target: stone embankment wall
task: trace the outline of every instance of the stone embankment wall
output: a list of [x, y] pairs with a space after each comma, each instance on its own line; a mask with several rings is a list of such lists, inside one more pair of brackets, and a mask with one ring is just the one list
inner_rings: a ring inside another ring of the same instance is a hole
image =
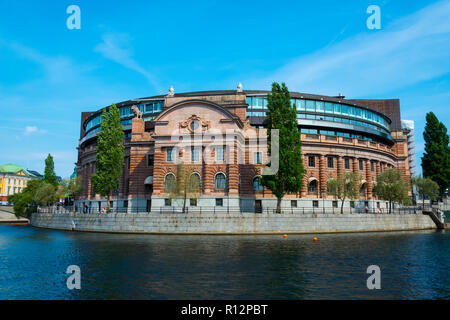
[[104, 232], [125, 233], [162, 233], [203, 234], [243, 234], [266, 233], [324, 233], [347, 232], [389, 231], [433, 229], [437, 228], [430, 217], [422, 214], [344, 214], [254, 214], [250, 213], [244, 214], [171, 214], [150, 213], [130, 214], [122, 213], [112, 214], [34, 213], [30, 224], [36, 227], [67, 230]]

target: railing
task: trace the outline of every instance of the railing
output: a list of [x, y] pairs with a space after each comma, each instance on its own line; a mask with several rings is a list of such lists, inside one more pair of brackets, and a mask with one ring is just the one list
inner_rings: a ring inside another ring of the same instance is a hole
[[[141, 207], [111, 207], [109, 213], [106, 212], [106, 208], [91, 207], [65, 206], [54, 206], [52, 207], [39, 207], [37, 212], [44, 213], [49, 213], [56, 214], [60, 213], [95, 214], [104, 215], [102, 214], [121, 213], [133, 214], [137, 213], [158, 214], [241, 214], [245, 213], [262, 214], [277, 214], [275, 207], [240, 207], [218, 206], [186, 206], [183, 213], [183, 206], [165, 206], [149, 208]], [[281, 214], [341, 214], [340, 201], [338, 206], [328, 207], [281, 207]], [[354, 208], [344, 207], [343, 214], [389, 214], [389, 209], [381, 208], [370, 208], [358, 207]], [[414, 207], [402, 207], [392, 208], [391, 214], [403, 215], [408, 214], [421, 214], [423, 209], [419, 206]]]

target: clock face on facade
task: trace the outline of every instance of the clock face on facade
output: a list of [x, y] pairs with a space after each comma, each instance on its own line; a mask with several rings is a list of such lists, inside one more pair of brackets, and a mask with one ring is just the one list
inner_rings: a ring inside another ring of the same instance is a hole
[[191, 130], [195, 131], [196, 130], [200, 127], [200, 122], [197, 120], [193, 120], [192, 122], [191, 120], [190, 126]]

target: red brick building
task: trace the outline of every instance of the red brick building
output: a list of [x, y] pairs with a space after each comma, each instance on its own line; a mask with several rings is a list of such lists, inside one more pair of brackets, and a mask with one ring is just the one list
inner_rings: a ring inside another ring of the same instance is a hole
[[[262, 187], [259, 181], [264, 165], [268, 160], [266, 135], [267, 91], [249, 90], [244, 91], [239, 86], [237, 90], [211, 91], [174, 94], [172, 89], [167, 96], [155, 96], [118, 103], [124, 130], [125, 164], [118, 190], [112, 194], [113, 207], [123, 210], [135, 210], [146, 211], [181, 205], [169, 199], [167, 188], [176, 178], [176, 163], [181, 160], [200, 187], [202, 193], [188, 200], [188, 206], [209, 209], [239, 208], [247, 212], [276, 206], [276, 200], [268, 190]], [[303, 161], [306, 172], [303, 188], [295, 194], [288, 195], [282, 203], [282, 207], [327, 207], [336, 206], [336, 202], [327, 193], [327, 180], [346, 171], [354, 171], [360, 175], [360, 200], [354, 206], [385, 207], [385, 202], [377, 199], [373, 186], [377, 176], [385, 169], [395, 167], [403, 171], [405, 180], [410, 180], [407, 139], [401, 128], [399, 100], [349, 100], [342, 96], [332, 97], [291, 92], [291, 99], [297, 110], [298, 125], [301, 132]], [[96, 133], [99, 129], [101, 110], [94, 112], [83, 112], [77, 166], [78, 174], [83, 177], [84, 191], [77, 203], [91, 204], [94, 209], [105, 206], [104, 200], [93, 192], [90, 176], [95, 173]], [[138, 119], [130, 109], [135, 104], [143, 115]]]

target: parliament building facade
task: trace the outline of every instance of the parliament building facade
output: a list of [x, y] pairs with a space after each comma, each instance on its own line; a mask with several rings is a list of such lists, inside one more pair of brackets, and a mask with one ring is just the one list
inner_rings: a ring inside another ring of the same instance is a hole
[[[124, 132], [125, 161], [118, 189], [111, 194], [111, 207], [126, 211], [153, 211], [172, 208], [179, 205], [169, 194], [168, 189], [177, 178], [177, 163], [181, 161], [187, 167], [193, 181], [199, 185], [200, 193], [192, 197], [188, 196], [187, 205], [190, 209], [221, 210], [263, 211], [267, 208], [276, 208], [276, 199], [269, 190], [261, 185], [260, 178], [269, 159], [266, 137], [267, 91], [257, 90], [244, 90], [240, 84], [236, 90], [194, 92], [174, 94], [172, 87], [168, 94], [126, 101], [116, 104], [119, 109]], [[356, 172], [360, 177], [359, 185], [360, 197], [345, 206], [380, 208], [386, 208], [386, 202], [378, 198], [374, 190], [376, 178], [384, 169], [396, 168], [402, 171], [405, 181], [409, 182], [410, 175], [407, 132], [402, 129], [399, 100], [347, 99], [341, 95], [334, 97], [291, 92], [292, 104], [296, 106], [298, 126], [301, 133], [303, 165], [306, 170], [303, 186], [297, 193], [286, 195], [282, 203], [283, 208], [308, 208], [337, 207], [337, 201], [327, 193], [327, 180], [348, 171]], [[91, 181], [96, 165], [96, 134], [100, 129], [101, 109], [94, 112], [82, 112], [77, 165], [77, 174], [82, 176], [84, 186], [83, 193], [76, 202], [79, 206], [88, 205], [96, 210], [105, 206], [105, 199], [94, 192]]]

